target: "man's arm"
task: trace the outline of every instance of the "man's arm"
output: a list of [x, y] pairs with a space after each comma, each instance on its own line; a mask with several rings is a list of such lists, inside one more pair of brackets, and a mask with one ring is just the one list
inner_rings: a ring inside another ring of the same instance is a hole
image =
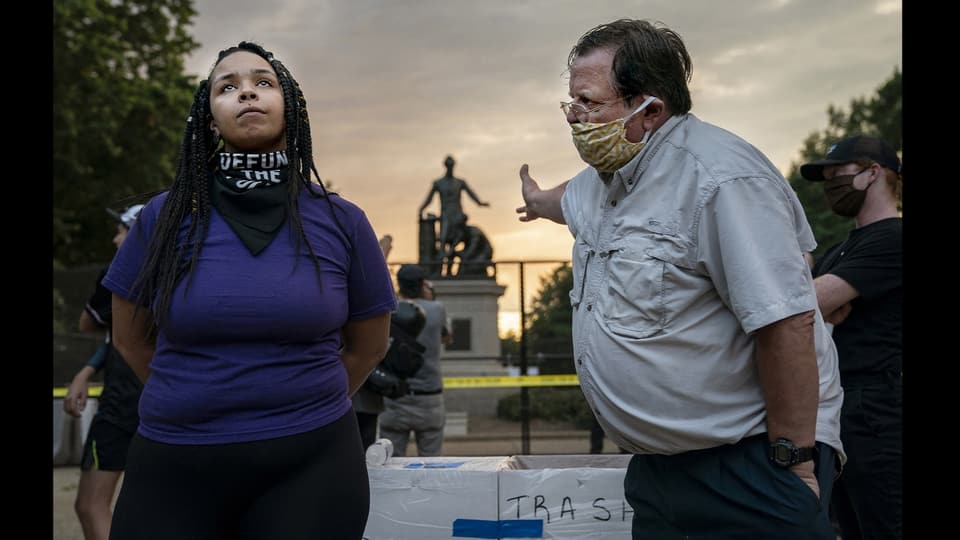
[[392, 236], [388, 234], [381, 236], [378, 242], [383, 255], [385, 260], [387, 258], [392, 250]]
[[[815, 445], [816, 422], [819, 400], [819, 374], [814, 342], [814, 311], [808, 311], [775, 322], [756, 331], [756, 356], [761, 386], [766, 405], [768, 437], [771, 442], [779, 438], [787, 438], [799, 447], [811, 447]], [[791, 469], [819, 495], [819, 487], [814, 473], [814, 463], [810, 461], [794, 465]]]
[[66, 413], [78, 418], [85, 408], [88, 398], [89, 379], [96, 372], [95, 368], [89, 365], [85, 365], [74, 377], [69, 386], [63, 401], [63, 408]]
[[522, 215], [518, 218], [522, 222], [531, 221], [543, 217], [560, 224], [566, 224], [562, 211], [561, 201], [569, 180], [549, 190], [541, 190], [536, 182], [528, 173], [528, 165], [523, 163], [519, 172], [522, 183], [521, 190], [525, 205], [516, 209], [517, 213]]
[[859, 296], [859, 292], [845, 280], [833, 274], [827, 273], [814, 279], [818, 305], [824, 320], [836, 324], [842, 321], [849, 312], [849, 303]]
[[101, 333], [104, 331], [104, 327], [98, 324], [96, 320], [84, 309], [81, 313], [78, 325], [79, 331], [83, 333]]
[[131, 302], [113, 293], [112, 302], [113, 319], [112, 324], [112, 344], [117, 351], [138, 377], [142, 383], [146, 382], [150, 372], [149, 367], [155, 351], [155, 341], [149, 334], [148, 330], [153, 324], [152, 316], [145, 307], [136, 312], [136, 320], [134, 316], [137, 307]]

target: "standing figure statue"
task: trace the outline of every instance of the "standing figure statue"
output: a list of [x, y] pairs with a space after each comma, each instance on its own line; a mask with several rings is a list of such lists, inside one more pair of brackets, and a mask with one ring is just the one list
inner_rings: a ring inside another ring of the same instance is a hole
[[463, 211], [461, 203], [461, 192], [465, 192], [475, 203], [482, 207], [488, 207], [489, 203], [481, 201], [464, 180], [453, 176], [453, 169], [455, 162], [452, 156], [447, 156], [444, 161], [446, 172], [445, 176], [433, 182], [432, 188], [418, 211], [419, 219], [422, 225], [425, 219], [423, 213], [424, 209], [431, 203], [435, 194], [439, 193], [441, 206], [440, 221], [439, 246], [437, 257], [441, 270], [444, 263], [447, 267], [444, 274], [453, 275], [452, 268], [455, 251], [459, 243], [466, 239], [466, 216]]

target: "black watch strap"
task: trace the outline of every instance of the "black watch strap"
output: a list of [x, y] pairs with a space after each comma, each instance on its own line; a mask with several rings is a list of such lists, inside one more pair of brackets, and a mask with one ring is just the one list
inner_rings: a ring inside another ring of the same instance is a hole
[[770, 443], [768, 449], [768, 458], [775, 464], [782, 467], [787, 467], [814, 459], [814, 447], [797, 447], [791, 440], [784, 438], [778, 438], [777, 440]]

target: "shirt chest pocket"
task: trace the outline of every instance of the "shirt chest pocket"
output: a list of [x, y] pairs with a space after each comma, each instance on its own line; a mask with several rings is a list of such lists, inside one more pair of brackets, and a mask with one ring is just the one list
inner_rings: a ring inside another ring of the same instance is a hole
[[575, 244], [573, 252], [572, 287], [569, 293], [571, 307], [575, 310], [579, 307], [584, 293], [585, 282], [589, 264], [592, 258], [595, 254], [594, 249], [580, 238]]
[[629, 338], [642, 338], [651, 336], [661, 331], [667, 319], [666, 307], [669, 290], [665, 276], [668, 264], [663, 259], [655, 245], [646, 239], [632, 238], [630, 244], [611, 249], [607, 254], [605, 280], [599, 291], [597, 302], [601, 314], [612, 333]]

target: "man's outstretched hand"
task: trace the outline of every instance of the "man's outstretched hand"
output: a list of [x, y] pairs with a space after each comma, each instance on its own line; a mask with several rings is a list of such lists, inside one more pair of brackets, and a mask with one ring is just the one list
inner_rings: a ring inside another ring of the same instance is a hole
[[528, 173], [529, 168], [527, 164], [523, 164], [519, 170], [519, 174], [521, 181], [521, 192], [525, 205], [517, 208], [516, 212], [520, 214], [519, 219], [522, 222], [527, 222], [543, 217], [535, 211], [535, 202], [533, 202], [541, 191], [537, 183]]

